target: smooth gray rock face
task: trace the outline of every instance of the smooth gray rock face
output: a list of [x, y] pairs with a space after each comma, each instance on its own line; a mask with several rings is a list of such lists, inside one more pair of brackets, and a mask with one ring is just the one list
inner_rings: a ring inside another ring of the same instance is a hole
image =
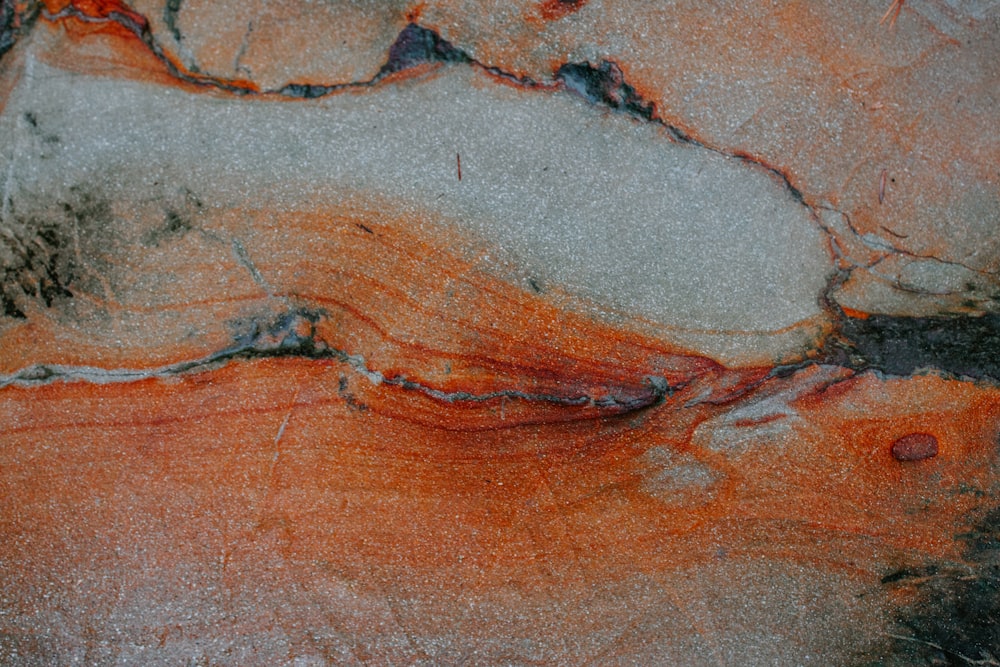
[[[447, 221], [496, 249], [495, 261], [580, 299], [583, 308], [650, 321], [663, 334], [717, 358], [776, 358], [795, 353], [806, 337], [770, 334], [823, 318], [817, 301], [832, 268], [822, 233], [805, 207], [764, 168], [693, 145], [675, 142], [660, 126], [601, 110], [568, 93], [548, 93], [507, 86], [468, 66], [450, 66], [424, 78], [355, 89], [315, 101], [287, 101], [196, 95], [139, 83], [65, 73], [30, 60], [0, 119], [5, 210], [30, 211], [75, 185], [103, 191], [123, 217], [168, 186], [193, 193], [210, 208], [253, 208], [264, 201], [288, 210], [330, 207], [361, 192], [374, 193], [422, 219]], [[59, 142], [38, 141], [38, 127], [58, 134]], [[462, 179], [456, 174], [460, 154]]]

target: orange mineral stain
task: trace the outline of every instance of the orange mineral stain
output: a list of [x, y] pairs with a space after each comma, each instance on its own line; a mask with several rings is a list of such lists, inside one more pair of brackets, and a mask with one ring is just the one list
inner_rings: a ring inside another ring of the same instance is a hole
[[238, 77], [219, 77], [206, 75], [191, 70], [172, 52], [154, 46], [147, 18], [117, 0], [47, 0], [46, 23], [54, 30], [50, 49], [41, 51], [40, 58], [69, 71], [85, 72], [113, 68], [120, 77], [173, 86], [191, 92], [208, 88], [240, 93], [260, 92], [259, 87], [251, 81]]
[[[0, 390], [0, 406], [9, 418], [0, 440], [5, 577], [20, 591], [12, 598], [14, 613], [56, 613], [44, 596], [58, 593], [63, 608], [121, 613], [137, 605], [152, 611], [180, 599], [192, 615], [183, 632], [204, 638], [221, 637], [265, 623], [272, 595], [282, 598], [283, 623], [341, 627], [374, 658], [396, 656], [364, 628], [383, 619], [385, 597], [435, 617], [433, 625], [408, 614], [374, 634], [385, 637], [477, 636], [493, 627], [485, 617], [463, 613], [468, 604], [487, 604], [517, 617], [508, 628], [549, 643], [544, 618], [563, 617], [555, 633], [563, 639], [596, 633], [601, 644], [649, 610], [706, 605], [706, 591], [683, 583], [727, 571], [724, 588], [732, 600], [755, 594], [757, 563], [767, 563], [780, 590], [783, 572], [807, 572], [817, 582], [843, 576], [857, 594], [900, 565], [953, 554], [967, 513], [982, 502], [973, 490], [988, 488], [1000, 403], [997, 391], [931, 379], [879, 381], [870, 376], [850, 377], [791, 402], [800, 417], [788, 431], [774, 430], [783, 420], [735, 424], [752, 436], [745, 451], [711, 448], [699, 433], [734, 407], [691, 405], [693, 394], [628, 415], [577, 419], [525, 418], [532, 410], [555, 413], [565, 407], [464, 403], [448, 404], [398, 386], [376, 385], [338, 362], [297, 359], [246, 361], [169, 380], [98, 386], [78, 383]], [[895, 434], [918, 426], [938, 432], [948, 447], [918, 468], [899, 466], [887, 453]], [[598, 626], [585, 624], [581, 604], [597, 581], [615, 602]], [[153, 642], [155, 626], [138, 617], [122, 629], [132, 642]], [[914, 410], [908, 400], [917, 392], [944, 404], [940, 416]], [[635, 581], [672, 594], [646, 596], [640, 608], [628, 602]], [[714, 623], [729, 628], [739, 610], [724, 606], [713, 610]], [[117, 586], [69, 586], [68, 581], [109, 581]], [[203, 598], [188, 592], [193, 581], [214, 594]], [[291, 639], [296, 651], [307, 650], [306, 636]], [[351, 606], [328, 605], [350, 591]], [[877, 400], [883, 417], [864, 416]]]
[[[17, 654], [57, 662], [212, 662], [279, 664], [300, 658], [321, 663], [653, 664], [726, 663], [751, 654], [759, 665], [819, 654], [836, 665], [898, 633], [896, 611], [919, 596], [912, 587], [883, 585], [900, 572], [931, 572], [936, 563], [964, 563], [969, 526], [996, 509], [1000, 388], [926, 373], [901, 378], [812, 363], [777, 370], [749, 362], [731, 367], [666, 340], [636, 316], [602, 309], [490, 258], [491, 245], [419, 203], [380, 200], [372, 191], [339, 195], [335, 206], [307, 201], [277, 206], [261, 191], [259, 208], [207, 205], [174, 253], [147, 240], [162, 222], [134, 214], [127, 196], [107, 203], [134, 236], [101, 226], [101, 280], [73, 284], [72, 300], [25, 305], [25, 316], [0, 322], [0, 414], [0, 662]], [[904, 126], [854, 113], [837, 138], [812, 130], [813, 114], [798, 113], [774, 142], [755, 139], [754, 124], [773, 116], [766, 104], [739, 124], [700, 120], [702, 100], [677, 72], [694, 71], [709, 51], [716, 72], [742, 72], [795, 51], [823, 100], [840, 93], [855, 71], [888, 71], [872, 54], [831, 51], [831, 10], [799, 2], [764, 22], [687, 3], [680, 23], [665, 4], [636, 10], [663, 35], [626, 35], [640, 52], [652, 54], [666, 33], [676, 58], [637, 61], [610, 52], [632, 86], [692, 137], [772, 169], [808, 201], [839, 201], [863, 235], [877, 223], [893, 229], [917, 207], [901, 189], [888, 198], [882, 170], [874, 215], [871, 168], [840, 152], [879, 122], [879, 140], [912, 148], [922, 140], [923, 120]], [[199, 75], [150, 43], [150, 22], [121, 1], [51, 0], [35, 34], [38, 60], [71, 72], [92, 72], [219, 95], [258, 90], [254, 82]], [[508, 72], [548, 75], [583, 39], [561, 21], [588, 3], [546, 1], [514, 14], [529, 27], [480, 43], [475, 56]], [[954, 137], [966, 112], [951, 110], [930, 140], [946, 147], [938, 162], [966, 150]], [[449, 8], [422, 2], [409, 18], [445, 21]], [[446, 184], [462, 180], [461, 157], [445, 148]], [[423, 64], [376, 85], [406, 83], [439, 65]], [[540, 22], [552, 31], [553, 48], [532, 50]], [[943, 257], [948, 233], [934, 232], [922, 242]], [[763, 59], [736, 48], [748, 31]], [[937, 182], [927, 170], [914, 174], [909, 189]], [[456, 24], [448, 36], [461, 48], [468, 24]], [[887, 104], [907, 97], [887, 82]], [[864, 304], [837, 312], [867, 318]], [[820, 155], [830, 173], [805, 168]], [[102, 280], [121, 289], [86, 292]], [[989, 145], [975, 159], [991, 165]]]

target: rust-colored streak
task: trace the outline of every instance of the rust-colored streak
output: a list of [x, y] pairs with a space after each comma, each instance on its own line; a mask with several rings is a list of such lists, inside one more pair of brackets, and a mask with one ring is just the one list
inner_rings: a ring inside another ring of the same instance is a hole
[[85, 20], [107, 20], [114, 21], [123, 25], [134, 32], [141, 33], [148, 31], [148, 22], [143, 15], [134, 11], [126, 4], [118, 0], [43, 0], [49, 14], [57, 15], [71, 9], [73, 15]]
[[872, 316], [868, 313], [847, 307], [841, 307], [842, 312], [843, 311], [844, 315], [851, 318], [865, 320]]
[[[148, 18], [118, 0], [46, 0], [45, 4], [50, 22], [64, 27], [68, 39], [45, 57], [65, 69], [79, 72], [98, 70], [113, 66], [118, 75], [183, 88], [190, 86], [190, 90], [195, 91], [206, 86], [238, 93], [261, 92], [257, 84], [247, 79], [209, 76], [189, 70], [177, 56], [156, 46], [150, 34]], [[99, 33], [105, 40], [105, 51], [98, 56], [90, 52], [92, 48], [85, 38]]]
[[[0, 389], [0, 522], [0, 581], [8, 581], [15, 617], [27, 615], [49, 625], [68, 608], [100, 629], [127, 618], [122, 641], [180, 651], [185, 636], [207, 641], [273, 626], [277, 598], [287, 626], [339, 629], [375, 661], [405, 662], [385, 646], [403, 638], [480, 637], [494, 632], [490, 617], [467, 616], [470, 601], [513, 621], [503, 629], [544, 645], [587, 638], [614, 654], [616, 634], [654, 612], [681, 624], [676, 607], [710, 606], [718, 633], [739, 626], [743, 606], [792, 577], [837, 584], [843, 598], [882, 605], [880, 595], [864, 595], [888, 570], [958, 554], [954, 536], [991, 491], [1000, 391], [933, 377], [891, 380], [816, 366], [782, 378], [767, 378], [768, 369], [733, 370], [644, 334], [626, 320], [604, 323], [550, 287], [501, 279], [475, 242], [456, 227], [390, 202], [343, 200], [336, 211], [231, 210], [204, 214], [199, 222], [215, 238], [241, 238], [238, 254], [186, 245], [185, 271], [213, 275], [214, 297], [180, 284], [159, 286], [162, 309], [179, 317], [176, 330], [208, 332], [122, 350], [115, 339], [84, 339], [58, 328], [59, 318], [30, 319], [3, 332], [4, 364], [69, 363], [109, 368], [148, 367], [202, 356], [228, 346], [247, 317], [266, 332], [275, 306], [314, 314], [264, 338], [280, 342], [283, 330], [339, 354], [311, 358], [235, 359], [220, 368], [122, 384], [62, 383]], [[903, 466], [890, 454], [894, 441], [913, 433], [933, 433], [942, 445], [937, 456]], [[599, 628], [585, 622], [595, 581], [608, 600]], [[384, 624], [386, 591], [417, 614]], [[69, 628], [63, 641], [74, 646], [106, 631]], [[705, 590], [720, 590], [735, 603], [713, 606]], [[552, 617], [565, 619], [551, 637], [538, 631]], [[308, 651], [308, 636], [292, 635], [291, 651]], [[677, 641], [663, 627], [652, 635], [662, 647]], [[175, 604], [182, 604], [189, 620], [176, 620]]]
[[[284, 623], [316, 628], [332, 623], [377, 657], [390, 655], [363, 627], [379, 621], [385, 590], [436, 619], [434, 628], [408, 616], [379, 636], [470, 636], [490, 629], [462, 614], [469, 601], [494, 605], [515, 594], [519, 632], [528, 632], [553, 614], [568, 615], [558, 634], [564, 640], [597, 631], [600, 643], [613, 641], [614, 630], [665, 604], [654, 596], [635, 608], [620, 598], [636, 580], [655, 590], [676, 590], [667, 603], [698, 606], [705, 591], [681, 582], [726, 567], [726, 596], [750, 595], [754, 581], [738, 576], [765, 560], [779, 583], [783, 572], [811, 572], [818, 581], [837, 572], [861, 583], [915, 557], [953, 556], [955, 534], [988, 481], [1000, 408], [999, 392], [931, 378], [885, 382], [863, 375], [792, 402], [800, 416], [787, 441], [768, 438], [775, 421], [735, 424], [736, 432], [759, 433], [755, 446], [741, 451], [712, 448], [704, 436], [731, 407], [663, 405], [638, 416], [458, 432], [407, 415], [442, 408], [431, 399], [346, 374], [342, 365], [298, 358], [245, 362], [175, 380], [113, 385], [62, 384], [0, 391], [0, 407], [10, 420], [0, 439], [3, 578], [16, 590], [11, 610], [40, 619], [75, 609], [99, 629], [112, 622], [129, 642], [156, 644], [157, 610], [181, 603], [188, 612], [182, 633], [208, 641], [264, 624], [272, 603], [258, 597], [261, 585], [280, 598]], [[949, 446], [922, 467], [901, 467], [886, 454], [895, 434], [933, 428]], [[609, 607], [599, 629], [581, 622], [586, 608], [578, 605], [597, 581], [620, 603]], [[939, 415], [911, 408], [916, 396], [932, 396], [943, 405]], [[671, 460], [705, 472], [686, 481], [670, 476]], [[330, 596], [349, 580], [353, 607], [334, 606]], [[712, 611], [722, 628], [738, 621], [738, 608]], [[489, 415], [499, 425], [495, 404], [464, 407]], [[198, 582], [213, 594], [200, 597], [185, 583]], [[308, 638], [295, 636], [293, 650], [308, 650]], [[797, 380], [773, 380], [770, 391]]]
[[539, 12], [543, 19], [547, 21], [554, 21], [576, 12], [587, 4], [587, 0], [544, 0], [538, 7]]
[[[419, 225], [398, 217], [390, 223], [365, 218], [374, 235], [339, 233], [352, 225], [352, 217], [300, 215], [289, 221], [306, 238], [316, 238], [320, 229], [327, 230], [316, 257], [338, 257], [340, 265], [322, 270], [323, 260], [295, 261], [291, 250], [282, 252], [278, 237], [262, 241], [271, 250], [260, 268], [266, 272], [287, 262], [303, 263], [302, 279], [287, 286], [287, 292], [331, 308], [343, 307], [382, 337], [394, 340], [394, 358], [363, 348], [356, 351], [387, 376], [429, 365], [420, 359], [441, 355], [452, 361], [435, 386], [447, 391], [468, 390], [476, 393], [530, 376], [532, 386], [547, 392], [574, 380], [580, 387], [641, 381], [643, 375], [660, 374], [671, 384], [679, 384], [701, 374], [720, 370], [719, 365], [653, 339], [598, 324], [588, 318], [561, 310], [527, 289], [513, 289], [475, 266], [476, 258], [443, 252], [454, 233], [444, 228], [436, 239], [425, 226], [422, 238], [405, 231]], [[320, 322], [320, 335], [336, 347], [355, 348], [339, 337], [355, 328], [340, 322], [334, 327]]]
[[903, 8], [905, 0], [893, 0], [889, 7], [879, 21], [880, 26], [888, 20], [888, 24], [889, 28], [893, 28]]
[[[280, 664], [301, 658], [319, 663], [653, 664], [721, 663], [761, 637], [793, 656], [833, 650], [820, 629], [839, 639], [845, 652], [886, 641], [905, 589], [885, 589], [885, 575], [942, 562], [961, 563], [972, 518], [996, 510], [1000, 388], [927, 374], [900, 378], [819, 365], [793, 369], [730, 368], [665, 340], [671, 331], [584, 301], [496, 259], [488, 241], [412, 202], [384, 201], [368, 191], [295, 204], [262, 192], [258, 211], [208, 204], [185, 235], [161, 246], [109, 236], [93, 278], [121, 288], [85, 298], [81, 280], [71, 307], [30, 302], [23, 319], [6, 318], [0, 331], [0, 373], [7, 375], [41, 363], [86, 369], [107, 382], [60, 381], [0, 387], [0, 662], [15, 654], [52, 662], [217, 662]], [[862, 235], [875, 228], [872, 167], [858, 168], [859, 189], [831, 193], [818, 172], [807, 193], [794, 190], [810, 156], [821, 155], [833, 139], [797, 126], [798, 136], [817, 137], [815, 148], [779, 142], [764, 152], [751, 141], [753, 127], [773, 117], [768, 107], [750, 119], [746, 136], [691, 125], [683, 73], [700, 49], [735, 73], [749, 62], [734, 45], [748, 28], [763, 42], [795, 46], [833, 73], [852, 56], [820, 56], [825, 12], [808, 3], [790, 3], [775, 23], [754, 22], [691, 2], [681, 8], [714, 30], [696, 31], [650, 3], [650, 24], [669, 27], [678, 59], [623, 63], [625, 80], [658, 109], [676, 109], [678, 132], [768, 170], [803, 201], [842, 201]], [[46, 0], [37, 57], [70, 72], [97, 72], [204, 93], [256, 91], [256, 83], [201, 77], [155, 45], [146, 18], [118, 0]], [[509, 49], [532, 54], [538, 33], [497, 33], [505, 38], [477, 43], [477, 57], [505, 67], [490, 74], [507, 85], [528, 86], [503, 72], [552, 72], [529, 60], [589, 51], [571, 39], [519, 61]], [[887, 173], [904, 169], [887, 159], [876, 185], [881, 214], [904, 215], [917, 205]], [[160, 369], [194, 358], [212, 362], [158, 379], [118, 382], [111, 369]], [[555, 22], [587, 4], [549, 0], [527, 7], [528, 24]], [[136, 239], [163, 222], [132, 215], [127, 197], [107, 203]], [[396, 85], [440, 65], [425, 64], [386, 76], [374, 85]], [[470, 187], [482, 155], [472, 161], [442, 188]], [[887, 217], [882, 230], [902, 240], [915, 230]], [[840, 309], [848, 317], [873, 320], [860, 306]], [[419, 4], [407, 15], [414, 21], [431, 10]], [[913, 139], [918, 124], [893, 136]], [[569, 30], [572, 19], [546, 29]]]

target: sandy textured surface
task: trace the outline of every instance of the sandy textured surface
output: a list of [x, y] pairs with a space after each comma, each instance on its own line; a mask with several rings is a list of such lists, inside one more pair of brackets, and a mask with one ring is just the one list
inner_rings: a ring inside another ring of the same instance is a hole
[[700, 3], [587, 2], [424, 3], [5, 0], [0, 3], [0, 656], [3, 664], [486, 664], [897, 665], [996, 664], [1000, 657], [998, 450], [1000, 443], [1000, 172], [1000, 2]]

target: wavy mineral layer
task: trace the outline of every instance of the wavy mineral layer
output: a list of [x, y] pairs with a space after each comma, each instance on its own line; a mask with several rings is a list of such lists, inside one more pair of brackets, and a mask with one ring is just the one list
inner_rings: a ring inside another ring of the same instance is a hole
[[996, 306], [997, 21], [996, 3], [801, 3], [779, 8], [703, 3], [568, 2], [422, 3], [53, 0], [0, 4], [0, 656], [2, 664], [995, 664], [1000, 657], [998, 446], [1000, 442], [1000, 322]]
[[[214, 291], [196, 271], [172, 271], [171, 279], [150, 285], [149, 263], [169, 267], [191, 261], [195, 243], [226, 254], [238, 242], [238, 259], [258, 266], [244, 276], [275, 296], [298, 293], [289, 280], [298, 272], [326, 273], [359, 261], [337, 253], [309, 253], [310, 246], [337, 233], [336, 222], [311, 221], [308, 233], [298, 233], [297, 215], [367, 207], [365, 227], [425, 227], [449, 249], [480, 252], [480, 263], [521, 287], [556, 288], [585, 307], [645, 321], [646, 329], [721, 360], [759, 362], [794, 356], [814, 336], [823, 320], [819, 298], [833, 269], [825, 238], [810, 212], [786, 185], [761, 166], [674, 139], [663, 127], [604, 112], [565, 92], [521, 89], [465, 64], [411, 78], [349, 89], [313, 101], [261, 100], [184, 92], [157, 85], [56, 70], [26, 45], [23, 74], [0, 115], [0, 134], [11, 149], [3, 160], [6, 210], [28, 238], [65, 219], [71, 206], [82, 238], [104, 247], [103, 267], [84, 254], [75, 270], [102, 284], [95, 296], [121, 307], [108, 321], [129, 317], [149, 299], [184, 304], [189, 293], [200, 293], [200, 300], [226, 301], [235, 286]], [[234, 211], [267, 210], [252, 227]], [[379, 271], [399, 274], [388, 260]]]
[[[534, 424], [517, 419], [529, 407], [515, 401], [445, 406], [422, 393], [375, 385], [338, 362], [258, 360], [179, 378], [97, 386], [78, 383], [7, 389], [0, 396], [7, 421], [2, 438], [4, 562], [3, 595], [9, 646], [34, 655], [77, 656], [87, 662], [203, 655], [227, 662], [282, 662], [287, 654], [318, 662], [634, 662], [782, 664], [812, 655], [839, 664], [890, 649], [895, 610], [922, 590], [915, 572], [929, 564], [975, 574], [951, 536], [993, 488], [1000, 393], [933, 378], [886, 381], [821, 367], [767, 383], [753, 396], [723, 405], [703, 403], [692, 390], [676, 396], [685, 402], [620, 419]], [[941, 450], [933, 459], [903, 463], [892, 457], [893, 442], [913, 432], [934, 432]], [[115, 638], [100, 646], [86, 637]]]

